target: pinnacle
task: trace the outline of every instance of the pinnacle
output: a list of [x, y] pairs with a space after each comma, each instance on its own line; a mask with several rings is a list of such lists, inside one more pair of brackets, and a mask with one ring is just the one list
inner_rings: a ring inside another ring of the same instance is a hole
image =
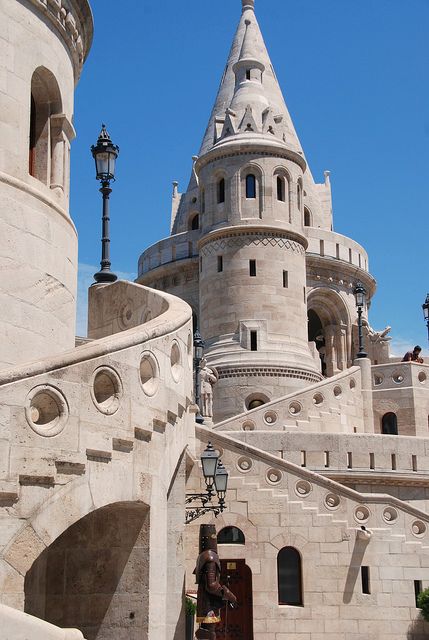
[[242, 10], [243, 12], [246, 10], [251, 9], [249, 10], [254, 10], [255, 0], [242, 0]]

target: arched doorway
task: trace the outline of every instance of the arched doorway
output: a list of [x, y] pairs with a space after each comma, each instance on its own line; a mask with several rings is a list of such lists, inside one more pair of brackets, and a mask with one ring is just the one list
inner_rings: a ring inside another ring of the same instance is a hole
[[352, 338], [350, 314], [344, 301], [339, 293], [330, 289], [319, 288], [313, 290], [308, 297], [308, 311], [309, 341], [314, 342], [323, 362], [323, 374], [330, 377], [344, 370], [352, 364]]
[[326, 375], [326, 345], [322, 323], [317, 313], [312, 308], [308, 312], [308, 342], [314, 342], [320, 358], [321, 364], [321, 371], [323, 375]]
[[250, 568], [245, 564], [245, 560], [221, 560], [221, 583], [227, 585], [236, 596], [240, 606], [234, 610], [227, 606], [221, 610], [221, 621], [216, 627], [217, 640], [253, 640], [253, 605], [252, 582], [252, 573]]
[[397, 417], [395, 413], [391, 412], [385, 414], [382, 418], [382, 434], [389, 435], [398, 435], [398, 430]]
[[146, 638], [148, 627], [149, 541], [149, 508], [142, 504], [120, 503], [98, 509], [83, 518], [70, 527], [49, 546], [35, 561], [25, 577], [25, 612], [63, 628], [72, 627], [80, 629], [87, 640], [107, 640], [113, 637]]

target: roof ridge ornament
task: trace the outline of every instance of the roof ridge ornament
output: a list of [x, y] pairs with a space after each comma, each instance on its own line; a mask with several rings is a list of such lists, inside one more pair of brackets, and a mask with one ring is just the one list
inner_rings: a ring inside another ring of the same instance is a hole
[[255, 5], [255, 0], [242, 0], [242, 12], [247, 11], [245, 10], [250, 10], [254, 11]]

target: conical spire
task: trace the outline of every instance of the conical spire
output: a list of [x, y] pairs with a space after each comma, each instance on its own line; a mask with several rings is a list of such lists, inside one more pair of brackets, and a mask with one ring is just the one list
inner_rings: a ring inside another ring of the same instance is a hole
[[[276, 119], [276, 137], [291, 149], [302, 153], [302, 149], [274, 72], [268, 52], [254, 12], [254, 0], [242, 0], [242, 14], [237, 30], [235, 34], [225, 70], [218, 92], [215, 103], [204, 137], [199, 154], [201, 156], [208, 152], [220, 138], [226, 119], [236, 116], [235, 122], [238, 127], [248, 106], [252, 107], [252, 101], [244, 104], [243, 79], [242, 75], [238, 77], [237, 68], [248, 63], [247, 71], [251, 71], [251, 80], [253, 85], [253, 95], [258, 97], [256, 108], [253, 114], [256, 119], [265, 121], [269, 110], [269, 120]], [[250, 70], [260, 69], [259, 87], [255, 86], [259, 77]], [[242, 109], [241, 113], [233, 112], [236, 107]], [[231, 110], [233, 115], [227, 114], [227, 110]], [[241, 96], [236, 95], [241, 92]]]

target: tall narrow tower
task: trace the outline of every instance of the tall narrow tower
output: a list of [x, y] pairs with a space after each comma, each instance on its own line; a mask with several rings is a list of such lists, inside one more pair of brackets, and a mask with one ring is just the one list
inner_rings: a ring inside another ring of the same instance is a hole
[[[225, 70], [198, 156], [193, 159], [192, 176], [186, 193], [180, 195], [174, 183], [171, 236], [145, 251], [139, 259], [139, 282], [164, 289], [185, 299], [194, 308], [195, 320], [205, 341], [208, 361], [220, 373], [214, 396], [215, 422], [219, 421], [323, 379], [316, 339], [321, 338], [328, 354], [325, 371], [329, 376], [345, 368], [352, 361], [351, 328], [353, 320], [352, 280], [356, 271], [364, 279], [367, 262], [364, 250], [353, 242], [332, 232], [331, 190], [328, 172], [322, 185], [314, 182], [278, 83], [255, 15], [254, 0], [242, 0], [242, 12]], [[308, 308], [311, 302], [314, 317], [323, 316], [309, 340]], [[338, 315], [321, 312], [338, 307]], [[343, 260], [343, 244], [349, 261]], [[358, 269], [352, 262], [359, 257]]]
[[69, 214], [70, 144], [75, 135], [73, 124], [74, 90], [91, 43], [93, 26], [88, 0], [24, 0], [0, 3], [0, 23], [5, 26], [6, 40], [2, 40], [4, 54], [0, 59], [0, 198], [0, 342], [0, 368], [39, 358], [73, 347], [75, 335], [75, 311], [77, 276], [77, 233]]

